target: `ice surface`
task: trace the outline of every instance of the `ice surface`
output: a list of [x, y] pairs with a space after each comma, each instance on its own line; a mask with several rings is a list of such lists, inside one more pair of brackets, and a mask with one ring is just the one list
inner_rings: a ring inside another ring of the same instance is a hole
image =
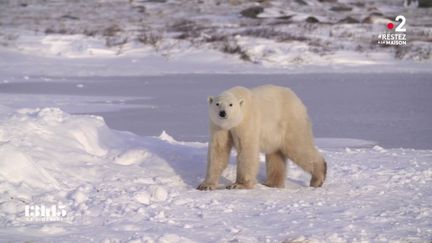
[[[57, 106], [68, 112], [77, 113], [95, 114], [103, 116], [109, 126], [115, 129], [129, 131], [145, 136], [157, 136], [164, 130], [180, 140], [194, 142], [208, 142], [207, 98], [235, 85], [250, 87], [271, 83], [292, 88], [304, 102], [308, 108], [316, 137], [324, 138], [328, 137], [361, 139], [375, 142], [383, 147], [431, 149], [432, 140], [432, 105], [432, 81], [430, 73], [391, 72], [361, 73], [316, 73], [282, 74], [186, 74], [128, 77], [72, 77], [54, 78], [47, 82], [45, 77], [31, 76], [26, 80], [18, 76], [7, 83], [0, 84], [0, 103], [15, 108]], [[84, 84], [84, 88], [76, 88], [75, 84]]]

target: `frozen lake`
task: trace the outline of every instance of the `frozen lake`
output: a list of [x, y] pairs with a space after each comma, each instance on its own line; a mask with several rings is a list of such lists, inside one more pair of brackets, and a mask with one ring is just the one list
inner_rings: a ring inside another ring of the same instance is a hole
[[[111, 128], [130, 131], [140, 135], [159, 135], [164, 129], [178, 140], [191, 141], [207, 141], [207, 96], [216, 95], [223, 90], [236, 85], [251, 87], [263, 84], [275, 84], [292, 88], [302, 99], [308, 108], [313, 124], [315, 137], [355, 138], [375, 141], [385, 147], [392, 148], [405, 147], [403, 148], [432, 149], [432, 77], [426, 73], [357, 73], [328, 73], [326, 74], [188, 74], [134, 77], [90, 77], [82, 78], [68, 77], [59, 79], [39, 77], [32, 77], [0, 84], [0, 92], [4, 98], [12, 96], [21, 97], [20, 101], [12, 103], [16, 108], [38, 106], [41, 95], [53, 102], [52, 106], [59, 106], [55, 101], [63, 96], [76, 96], [73, 102], [82, 103], [82, 109], [70, 109], [66, 106], [64, 110], [75, 113], [89, 113], [103, 116]], [[83, 97], [128, 97], [114, 110], [89, 112], [85, 109], [87, 100]], [[37, 99], [32, 95], [39, 95]]]

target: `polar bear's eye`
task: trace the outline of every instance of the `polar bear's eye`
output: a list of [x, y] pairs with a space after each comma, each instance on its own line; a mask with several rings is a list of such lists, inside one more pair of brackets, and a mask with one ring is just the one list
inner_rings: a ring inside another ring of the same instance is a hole
[[216, 106], [219, 106], [219, 103], [216, 103]]
[[232, 105], [234, 104], [229, 104], [230, 107], [234, 106]]

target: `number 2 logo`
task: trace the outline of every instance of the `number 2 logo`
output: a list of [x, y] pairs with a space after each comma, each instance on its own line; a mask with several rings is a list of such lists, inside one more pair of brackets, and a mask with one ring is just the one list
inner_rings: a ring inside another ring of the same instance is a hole
[[399, 25], [395, 28], [395, 31], [398, 32], [406, 32], [406, 29], [404, 27], [406, 23], [406, 18], [402, 15], [398, 15], [395, 19], [396, 22], [399, 22], [400, 21]]

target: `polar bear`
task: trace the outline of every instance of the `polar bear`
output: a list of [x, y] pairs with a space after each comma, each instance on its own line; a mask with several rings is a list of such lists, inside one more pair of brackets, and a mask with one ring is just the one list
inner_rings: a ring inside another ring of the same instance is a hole
[[249, 89], [242, 87], [236, 87], [226, 90], [218, 96], [208, 98], [209, 108], [210, 138], [207, 161], [207, 171], [205, 180], [198, 186], [198, 190], [212, 190], [217, 188], [221, 174], [227, 166], [232, 146], [237, 150], [237, 174], [235, 183], [226, 187], [228, 189], [252, 189], [257, 183], [256, 179], [259, 167], [259, 152], [265, 153], [266, 162], [267, 178], [265, 185], [271, 187], [283, 188], [286, 176], [286, 160], [289, 159], [311, 174], [310, 187], [321, 187], [326, 177], [327, 166], [323, 157], [317, 150], [314, 144], [313, 135], [306, 108], [302, 102], [293, 91], [288, 88], [271, 85], [266, 85]]

